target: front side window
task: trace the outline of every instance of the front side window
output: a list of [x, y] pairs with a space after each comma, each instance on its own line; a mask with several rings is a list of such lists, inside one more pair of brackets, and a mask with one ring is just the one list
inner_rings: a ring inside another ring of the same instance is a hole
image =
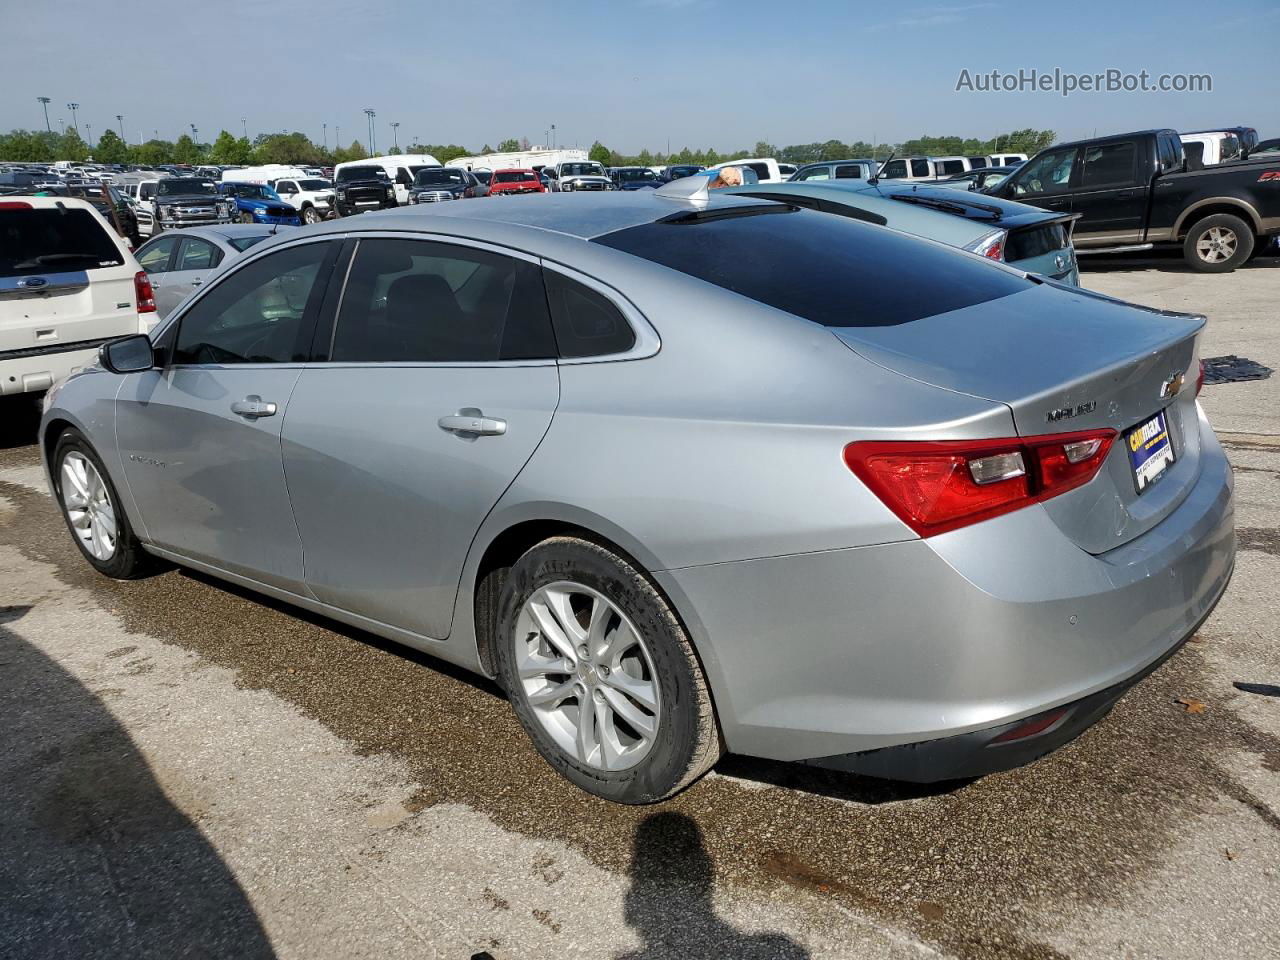
[[333, 362], [484, 362], [553, 358], [556, 352], [539, 267], [529, 262], [463, 246], [421, 240], [376, 238], [361, 240], [347, 280], [329, 359]]
[[167, 236], [150, 243], [139, 254], [137, 259], [143, 270], [149, 274], [165, 272], [168, 268], [170, 256], [178, 241], [177, 237]]
[[181, 317], [173, 359], [178, 364], [300, 363], [307, 359], [310, 346], [310, 325], [307, 321], [308, 303], [323, 285], [317, 283], [332, 242], [326, 241], [286, 248], [249, 263], [213, 287]]
[[1015, 196], [1033, 196], [1062, 193], [1068, 190], [1077, 152], [1076, 147], [1069, 147], [1061, 150], [1051, 151], [1039, 155], [1020, 169], [1014, 185]]
[[1135, 181], [1134, 171], [1136, 154], [1136, 143], [1131, 140], [1088, 147], [1084, 149], [1081, 188], [1086, 189], [1133, 185]]
[[881, 177], [885, 179], [892, 179], [905, 178], [907, 175], [906, 159], [895, 159], [887, 162], [884, 167]]
[[808, 169], [800, 175], [799, 180], [804, 181], [810, 181], [827, 180], [831, 178], [831, 173], [830, 168], [825, 166]]
[[835, 168], [835, 179], [860, 179], [864, 178], [864, 171], [861, 164], [845, 164], [839, 165]]

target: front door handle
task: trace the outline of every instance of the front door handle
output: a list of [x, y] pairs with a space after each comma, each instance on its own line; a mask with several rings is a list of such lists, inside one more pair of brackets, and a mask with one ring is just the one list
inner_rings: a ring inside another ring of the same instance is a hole
[[249, 395], [243, 400], [231, 403], [231, 411], [237, 415], [250, 420], [255, 420], [262, 417], [274, 416], [277, 412], [277, 405], [273, 402], [263, 401], [259, 395]]
[[193, 287], [198, 287], [202, 285], [202, 278], [196, 278], [190, 281], [190, 285]]
[[505, 420], [485, 417], [479, 408], [461, 408], [457, 415], [439, 417], [438, 426], [443, 430], [455, 433], [463, 437], [490, 436], [504, 435], [508, 426]]

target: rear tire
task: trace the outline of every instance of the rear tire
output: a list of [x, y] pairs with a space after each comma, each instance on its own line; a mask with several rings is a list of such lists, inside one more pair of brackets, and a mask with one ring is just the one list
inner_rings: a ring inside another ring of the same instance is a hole
[[67, 429], [58, 438], [51, 461], [54, 490], [62, 515], [74, 542], [87, 561], [99, 572], [115, 579], [135, 579], [153, 572], [160, 564], [145, 551], [133, 531], [114, 484], [96, 451], [76, 429]]
[[1249, 259], [1254, 247], [1254, 236], [1251, 228], [1238, 217], [1228, 214], [1213, 214], [1195, 223], [1189, 230], [1183, 246], [1184, 257], [1192, 269], [1200, 272], [1219, 273], [1231, 272]]
[[[644, 804], [664, 800], [700, 778], [720, 758], [721, 741], [708, 686], [690, 641], [671, 608], [643, 572], [604, 546], [572, 537], [554, 537], [528, 550], [512, 567], [499, 597], [495, 647], [498, 672], [517, 716], [540, 753], [557, 772], [589, 793], [619, 803]], [[586, 706], [587, 736], [582, 734], [581, 707]]]

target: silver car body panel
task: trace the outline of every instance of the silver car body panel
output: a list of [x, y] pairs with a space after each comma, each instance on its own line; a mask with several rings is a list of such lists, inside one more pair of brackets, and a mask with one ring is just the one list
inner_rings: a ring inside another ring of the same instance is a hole
[[[688, 629], [708, 675], [728, 747], [734, 751], [784, 759], [813, 758], [935, 738], [1033, 714], [1128, 677], [1176, 645], [1215, 601], [1235, 557], [1230, 469], [1187, 384], [1171, 400], [1182, 459], [1140, 499], [1119, 498], [1118, 475], [1107, 473], [1057, 499], [922, 541], [843, 465], [841, 448], [858, 439], [979, 439], [1075, 429], [1070, 421], [1033, 430], [1036, 415], [1091, 383], [1087, 355], [1048, 335], [1042, 351], [1025, 331], [1080, 322], [1096, 340], [1107, 415], [1086, 425], [1139, 420], [1152, 380], [1135, 373], [1129, 402], [1121, 347], [1107, 368], [1111, 340], [1126, 340], [1131, 357], [1193, 363], [1199, 318], [1149, 313], [1047, 285], [942, 318], [854, 331], [828, 329], [587, 239], [688, 208], [646, 192], [516, 198], [502, 204], [441, 204], [319, 225], [255, 245], [240, 264], [294, 242], [383, 232], [497, 247], [588, 278], [653, 338], [642, 352], [586, 361], [489, 364], [304, 364], [177, 368], [119, 377], [92, 371], [68, 379], [47, 400], [44, 429], [72, 423], [99, 449], [142, 538], [157, 553], [481, 671], [475, 626], [476, 577], [486, 550], [503, 533], [531, 520], [580, 527], [610, 541], [651, 573]], [[438, 428], [437, 419], [466, 408], [509, 421], [507, 434], [466, 439]], [[950, 343], [957, 367], [910, 354], [917, 324]], [[249, 423], [226, 413], [228, 401], [253, 394], [278, 403], [278, 414]], [[1088, 517], [1116, 497], [1129, 533], [1110, 542]], [[1004, 358], [997, 334], [1019, 341]], [[981, 379], [983, 346], [995, 356]], [[196, 294], [163, 325], [178, 323]]]

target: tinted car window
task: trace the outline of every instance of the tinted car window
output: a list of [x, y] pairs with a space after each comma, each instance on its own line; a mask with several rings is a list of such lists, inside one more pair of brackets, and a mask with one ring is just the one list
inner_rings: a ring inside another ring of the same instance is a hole
[[331, 243], [318, 241], [272, 253], [235, 271], [207, 292], [181, 318], [174, 354], [174, 363], [199, 364], [282, 363], [306, 360], [310, 345], [310, 328], [306, 321], [308, 303], [321, 285], [316, 284]]
[[605, 235], [593, 241], [627, 252], [809, 320], [831, 327], [889, 326], [998, 299], [1027, 289], [1031, 282], [966, 254], [847, 218], [771, 206], [767, 213], [646, 224]]
[[546, 271], [545, 276], [547, 295], [551, 308], [559, 354], [564, 358], [579, 358], [617, 354], [629, 350], [635, 343], [634, 331], [617, 308], [605, 296], [590, 288], [553, 271]]
[[82, 271], [122, 265], [125, 261], [96, 213], [84, 209], [20, 208], [0, 210], [0, 277], [11, 277], [25, 274]]
[[860, 164], [844, 164], [835, 167], [835, 179], [847, 179], [845, 178], [859, 179], [863, 178], [863, 170]]
[[408, 239], [362, 239], [347, 281], [329, 358], [335, 362], [484, 362], [555, 357], [555, 348], [539, 267], [528, 262], [462, 246]]
[[338, 171], [336, 175], [336, 182], [345, 182], [371, 180], [388, 180], [389, 178], [384, 168], [373, 166], [358, 166], [356, 167], [346, 167]]
[[170, 256], [179, 238], [170, 236], [161, 238], [153, 242], [149, 242], [139, 253], [137, 259], [143, 270], [150, 274], [154, 273], [165, 272], [168, 268]]
[[236, 250], [242, 252], [248, 249], [252, 246], [267, 238], [266, 234], [263, 235], [233, 238], [228, 241]]
[[1124, 141], [1084, 148], [1081, 188], [1086, 189], [1122, 185], [1130, 185], [1135, 182], [1134, 171], [1136, 151], [1135, 141]]
[[887, 162], [881, 175], [885, 179], [904, 178], [907, 174], [906, 160], [901, 159], [895, 159]]
[[[939, 173], [943, 175], [956, 175], [965, 172], [964, 161], [956, 160], [942, 161], [937, 164]], [[913, 160], [913, 166], [917, 162]]]
[[911, 165], [912, 176], [917, 177], [929, 177], [931, 174], [929, 162], [924, 159], [914, 159], [910, 161]]

